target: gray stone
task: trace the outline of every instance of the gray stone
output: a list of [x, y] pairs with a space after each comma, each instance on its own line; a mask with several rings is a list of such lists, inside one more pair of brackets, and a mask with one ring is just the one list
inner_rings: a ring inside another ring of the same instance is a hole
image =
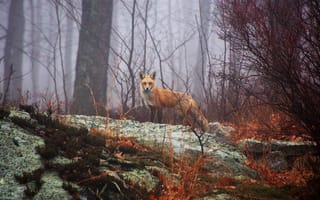
[[[209, 160], [204, 164], [205, 169], [209, 171], [208, 179], [212, 178], [214, 180], [220, 177], [231, 177], [236, 180], [258, 179], [258, 173], [245, 165], [246, 156], [242, 152], [248, 152], [261, 154], [265, 153], [269, 168], [274, 171], [280, 171], [288, 168], [288, 164], [286, 161], [286, 156], [297, 155], [301, 155], [301, 151], [305, 152], [310, 151], [317, 146], [313, 142], [295, 143], [275, 141], [268, 143], [255, 140], [244, 140], [237, 146], [231, 143], [228, 138], [232, 134], [233, 128], [216, 122], [210, 124], [210, 133], [206, 133], [201, 137], [205, 154]], [[189, 127], [178, 125], [155, 124], [150, 122], [142, 123], [130, 120], [117, 120], [96, 116], [71, 115], [55, 116], [55, 117], [68, 125], [72, 125], [77, 127], [94, 128], [99, 130], [103, 130], [107, 129], [113, 131], [117, 137], [122, 136], [134, 137], [139, 142], [166, 151], [173, 150], [173, 158], [179, 158], [179, 155], [198, 157], [201, 155], [201, 148], [198, 139]], [[24, 172], [31, 172], [42, 167], [40, 157], [36, 152], [35, 147], [44, 145], [43, 140], [39, 137], [32, 135], [14, 124], [10, 122], [0, 120], [0, 199], [21, 199], [25, 198], [23, 192], [27, 186], [16, 182], [14, 175], [18, 175]], [[120, 183], [125, 187], [129, 187], [129, 184], [134, 183], [150, 192], [155, 188], [159, 181], [153, 174], [159, 173], [169, 177], [177, 177], [177, 182], [179, 177], [171, 172], [163, 163], [152, 163], [156, 166], [144, 166], [140, 163], [133, 160], [111, 158], [106, 151], [104, 157], [100, 157], [100, 171], [106, 173], [115, 180], [114, 184]], [[42, 177], [43, 185], [33, 199], [71, 199], [71, 195], [62, 188], [62, 181], [57, 173], [46, 171]], [[229, 194], [225, 194], [218, 190], [209, 195], [199, 199], [235, 199]], [[55, 164], [64, 165], [72, 162], [74, 160], [58, 156], [51, 160]], [[28, 113], [17, 111], [13, 111], [10, 116], [17, 117], [32, 121]], [[35, 188], [35, 183], [31, 181], [27, 185], [28, 188]], [[116, 169], [122, 166], [127, 166], [126, 170], [117, 171]], [[118, 162], [111, 162], [110, 159], [114, 159]], [[118, 196], [115, 192], [114, 196]]]
[[[61, 116], [54, 116], [67, 124], [79, 127], [94, 128], [103, 130], [107, 128], [119, 133], [119, 135], [127, 136], [136, 138], [141, 143], [162, 149], [168, 149], [172, 148], [177, 155], [192, 152], [193, 155], [200, 155], [201, 149], [198, 139], [189, 127], [178, 125], [157, 124], [148, 122], [142, 123], [130, 120], [118, 120], [99, 117], [91, 117], [80, 115], [65, 115]], [[210, 133], [205, 133], [202, 138], [204, 146], [204, 151], [207, 156], [214, 156], [217, 162], [210, 162], [209, 166], [215, 174], [227, 174], [233, 176], [238, 176], [242, 175], [243, 177], [254, 178], [258, 176], [256, 172], [245, 165], [244, 162], [246, 158], [241, 151], [231, 144], [226, 137], [233, 131], [232, 127], [225, 126], [217, 122], [213, 123], [210, 123]]]
[[240, 141], [238, 145], [242, 151], [246, 152], [250, 154], [252, 153], [255, 154], [265, 154], [269, 152], [276, 151], [281, 151], [286, 157], [289, 156], [301, 156], [306, 154], [307, 153], [314, 152], [314, 154], [317, 150], [317, 145], [316, 143], [311, 141], [295, 142], [273, 140], [270, 142], [265, 142], [257, 140], [250, 139], [246, 139], [241, 141]]
[[211, 195], [202, 197], [200, 198], [195, 199], [198, 200], [238, 200], [238, 198], [236, 198], [230, 195], [231, 194], [221, 193], [221, 191], [217, 190], [215, 190], [211, 192]]
[[268, 169], [269, 168], [271, 171], [278, 172], [289, 169], [288, 168], [288, 164], [286, 158], [282, 152], [280, 151], [273, 151], [269, 153], [268, 153], [266, 157]]
[[22, 111], [14, 110], [10, 110], [9, 118], [11, 118], [15, 117], [27, 120], [30, 120], [31, 118], [29, 113]]
[[63, 183], [60, 177], [54, 172], [47, 172], [45, 173], [44, 173], [41, 180], [43, 181], [43, 184], [41, 188], [37, 194], [35, 195], [33, 199], [36, 200], [48, 199], [57, 200], [65, 200], [72, 199], [72, 198], [69, 193], [62, 188], [62, 185]]
[[44, 145], [43, 139], [37, 136], [31, 134], [10, 122], [4, 121], [0, 121], [0, 175], [1, 179], [0, 190], [0, 199], [23, 199], [24, 195], [25, 186], [18, 183], [16, 179], [15, 180], [15, 175], [22, 175], [23, 171], [29, 173], [33, 171], [42, 167], [40, 157], [37, 153], [35, 148], [38, 146]]
[[22, 146], [26, 143], [26, 141], [17, 136], [13, 138], [13, 140], [14, 144], [21, 147]]
[[271, 150], [274, 151], [279, 151], [283, 152], [285, 156], [302, 156], [306, 154], [307, 153], [316, 153], [317, 151], [317, 145], [316, 143], [311, 141], [293, 142], [286, 141], [272, 140], [271, 143]]
[[144, 170], [134, 169], [135, 170], [119, 173], [119, 176], [127, 183], [138, 184], [139, 187], [144, 188], [149, 192], [153, 190], [158, 182], [158, 179], [157, 179], [150, 174], [148, 170]]
[[60, 156], [57, 156], [55, 157], [51, 160], [52, 164], [64, 165], [71, 164], [73, 161], [70, 159]]

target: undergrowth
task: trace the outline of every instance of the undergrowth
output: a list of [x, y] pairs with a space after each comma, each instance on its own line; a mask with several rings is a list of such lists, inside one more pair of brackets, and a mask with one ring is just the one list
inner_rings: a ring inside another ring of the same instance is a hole
[[250, 138], [255, 139], [266, 141], [270, 141], [271, 139], [275, 139], [289, 141], [299, 141], [312, 140], [312, 138], [305, 128], [303, 127], [293, 118], [280, 111], [275, 111], [269, 106], [259, 106], [245, 111], [240, 111], [234, 115], [232, 121], [231, 126], [235, 127], [235, 131], [236, 130], [232, 136], [233, 141], [237, 142], [237, 141]]
[[[42, 158], [44, 165], [44, 170], [52, 170], [57, 172], [64, 182], [63, 187], [74, 199], [79, 199], [81, 195], [93, 199], [146, 199], [179, 200], [200, 198], [210, 194], [215, 190], [235, 196], [241, 199], [291, 199], [293, 193], [302, 196], [310, 196], [307, 191], [311, 188], [318, 190], [313, 184], [319, 184], [319, 178], [308, 168], [298, 163], [291, 171], [276, 173], [270, 171], [262, 164], [255, 163], [248, 160], [247, 165], [259, 172], [261, 180], [250, 180], [246, 182], [240, 182], [231, 177], [220, 177], [208, 179], [210, 172], [205, 168], [206, 163], [215, 162], [212, 157], [199, 156], [193, 157], [187, 154], [176, 155], [171, 148], [163, 150], [141, 144], [131, 137], [125, 137], [110, 129], [103, 130], [78, 128], [72, 127], [46, 116], [32, 111], [30, 115], [40, 124], [42, 128], [29, 121], [15, 118], [12, 121], [20, 126], [31, 130], [35, 134], [45, 139], [45, 145], [37, 149]], [[147, 191], [136, 182], [125, 182], [114, 175], [135, 169], [145, 169], [146, 166], [158, 166], [149, 172], [158, 179], [158, 183], [152, 191]], [[17, 178], [22, 183], [35, 181], [38, 187], [35, 191], [31, 191], [27, 188], [25, 193], [33, 197], [42, 186], [41, 178], [43, 170], [32, 174], [25, 174]], [[69, 159], [71, 163], [56, 163], [52, 161], [59, 156]], [[0, 117], [4, 118], [8, 117], [8, 112], [0, 109]], [[80, 185], [80, 189], [72, 184]], [[313, 160], [318, 164], [318, 160]]]

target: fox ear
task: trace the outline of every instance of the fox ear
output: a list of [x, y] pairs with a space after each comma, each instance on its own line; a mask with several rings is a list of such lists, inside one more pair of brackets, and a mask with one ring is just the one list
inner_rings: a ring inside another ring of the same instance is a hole
[[140, 79], [142, 79], [146, 76], [145, 75], [143, 72], [140, 72], [139, 76], [140, 74]]
[[154, 72], [151, 74], [151, 77], [154, 81], [156, 74], [156, 72]]

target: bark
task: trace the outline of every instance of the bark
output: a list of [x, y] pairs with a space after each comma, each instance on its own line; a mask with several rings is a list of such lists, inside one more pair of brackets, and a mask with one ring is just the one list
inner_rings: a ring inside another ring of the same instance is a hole
[[[66, 80], [65, 85], [67, 96], [71, 97], [73, 92], [73, 88], [72, 86], [73, 80], [73, 75], [72, 77], [73, 72], [72, 59], [73, 44], [72, 46], [73, 40], [73, 22], [71, 18], [72, 17], [67, 17], [66, 22], [67, 29], [65, 39], [64, 55], [65, 77]], [[68, 103], [70, 102], [65, 102]]]
[[3, 103], [6, 103], [7, 100], [14, 101], [18, 100], [20, 96], [19, 89], [21, 92], [22, 86], [22, 61], [23, 55], [22, 51], [23, 47], [23, 39], [25, 22], [24, 15], [23, 4], [24, 0], [16, 0], [11, 2], [9, 13], [8, 27], [4, 53], [4, 64], [5, 68], [4, 73], [5, 78], [4, 85], [5, 88], [8, 88], [8, 93], [4, 95]]
[[203, 99], [204, 95], [205, 77], [207, 60], [208, 50], [207, 44], [208, 42], [208, 37], [210, 13], [210, 0], [199, 0], [199, 8], [200, 24], [198, 25], [199, 33], [198, 57], [196, 63], [194, 67], [194, 76], [193, 93], [197, 99]]
[[[40, 58], [40, 34], [39, 30], [41, 30], [41, 25], [42, 23], [40, 11], [41, 11], [41, 0], [30, 0], [31, 16], [31, 45], [32, 43], [31, 50], [31, 57], [32, 77], [32, 88], [33, 94], [39, 93], [39, 75], [40, 67], [38, 59]], [[34, 95], [34, 101], [38, 100], [37, 99], [37, 95]]]
[[136, 92], [135, 81], [135, 77], [133, 69], [133, 65], [132, 61], [133, 59], [134, 49], [135, 43], [134, 45], [135, 39], [135, 22], [136, 4], [136, 0], [134, 0], [133, 3], [132, 11], [131, 16], [131, 36], [130, 52], [129, 56], [128, 65], [127, 65], [130, 76], [131, 84], [131, 92], [132, 108], [136, 107], [135, 106], [135, 100], [136, 100], [135, 96]]
[[74, 89], [74, 98], [71, 112], [78, 114], [104, 114], [106, 101], [107, 81], [107, 75], [109, 51], [112, 20], [113, 0], [82, 0], [82, 18], [79, 42], [79, 46], [76, 64], [76, 75]]

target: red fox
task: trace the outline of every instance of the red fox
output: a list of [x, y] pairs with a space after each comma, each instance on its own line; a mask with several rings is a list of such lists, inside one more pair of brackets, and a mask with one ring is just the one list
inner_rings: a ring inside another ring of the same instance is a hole
[[181, 117], [183, 117], [184, 121], [193, 128], [200, 128], [204, 132], [208, 131], [209, 128], [207, 119], [205, 117], [202, 113], [198, 105], [194, 99], [190, 96], [185, 93], [179, 92], [174, 91], [167, 89], [158, 88], [155, 83], [155, 78], [156, 74], [155, 72], [150, 75], [140, 72], [140, 93], [144, 102], [148, 105], [151, 111], [150, 119], [151, 123], [155, 121], [155, 114], [157, 111], [158, 122], [161, 123], [162, 117], [162, 109], [166, 107], [175, 109]]

